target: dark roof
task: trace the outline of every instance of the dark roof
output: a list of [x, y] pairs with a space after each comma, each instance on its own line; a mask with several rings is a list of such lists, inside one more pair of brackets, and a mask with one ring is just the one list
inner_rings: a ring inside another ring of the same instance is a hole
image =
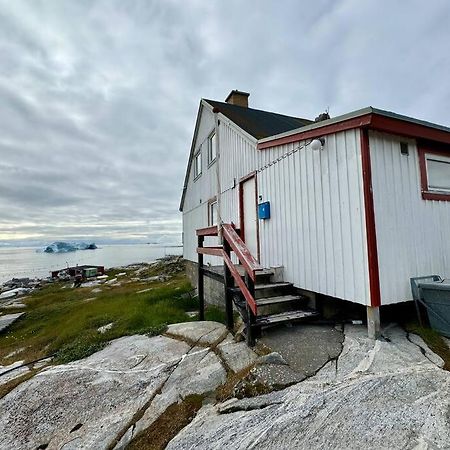
[[298, 118], [265, 111], [235, 105], [206, 99], [204, 100], [220, 112], [245, 131], [257, 139], [260, 139], [285, 132], [311, 124], [313, 121], [306, 119]]

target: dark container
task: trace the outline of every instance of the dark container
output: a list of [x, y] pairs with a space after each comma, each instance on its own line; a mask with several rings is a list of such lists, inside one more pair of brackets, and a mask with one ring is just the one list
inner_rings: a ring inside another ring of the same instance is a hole
[[433, 329], [446, 337], [450, 337], [450, 279], [443, 279], [435, 275], [434, 276], [414, 278], [411, 279], [411, 283], [414, 300], [420, 302], [426, 308], [430, 324]]

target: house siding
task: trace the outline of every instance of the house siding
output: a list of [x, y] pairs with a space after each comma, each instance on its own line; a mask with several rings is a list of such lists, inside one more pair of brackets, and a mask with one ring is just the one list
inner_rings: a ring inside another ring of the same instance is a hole
[[[300, 288], [366, 305], [370, 304], [367, 257], [367, 243], [364, 210], [360, 140], [359, 129], [328, 135], [323, 150], [315, 151], [307, 147], [263, 170], [258, 175], [258, 192], [264, 201], [271, 201], [271, 219], [260, 222], [261, 263], [265, 266], [284, 265], [284, 277]], [[297, 143], [284, 145], [271, 149], [271, 158], [288, 153]], [[268, 159], [263, 149], [261, 160]]]
[[[239, 203], [238, 184], [240, 179], [256, 168], [257, 164], [257, 158], [256, 141], [246, 135], [221, 114], [218, 114], [219, 124], [218, 128], [219, 144], [219, 156], [217, 161], [208, 167], [207, 154], [208, 137], [214, 129], [215, 120], [214, 115], [207, 107], [203, 107], [201, 115], [195, 150], [202, 147], [202, 160], [203, 174], [194, 182], [193, 165], [190, 170], [183, 210], [183, 254], [185, 259], [192, 261], [197, 261], [197, 255], [196, 251], [197, 243], [196, 230], [208, 226], [208, 200], [217, 195], [217, 170], [219, 170], [220, 188], [220, 215], [224, 221], [239, 224]], [[218, 265], [224, 264], [221, 258], [205, 255], [204, 259], [205, 264]], [[218, 245], [218, 238], [208, 236], [205, 240], [205, 245]], [[238, 261], [233, 257], [234, 262]]]
[[[197, 261], [196, 249], [197, 245], [196, 229], [208, 226], [208, 200], [217, 194], [217, 167], [220, 172], [220, 213], [223, 220], [239, 225], [239, 179], [256, 170], [259, 201], [270, 201], [272, 218], [266, 221], [259, 220], [260, 262], [264, 267], [283, 266], [285, 279], [293, 282], [296, 287], [366, 305], [370, 303], [368, 273], [360, 142], [359, 129], [328, 135], [324, 150], [314, 152], [309, 147], [266, 167], [272, 161], [293, 149], [299, 143], [277, 146], [260, 151], [256, 150], [256, 141], [242, 132], [231, 122], [220, 114], [218, 131], [220, 150], [219, 161], [207, 168], [207, 139], [214, 127], [214, 113], [203, 107], [195, 150], [202, 146], [203, 174], [194, 182], [191, 168], [183, 210], [184, 256], [188, 260]], [[221, 258], [205, 256], [205, 263], [214, 265], [223, 264]], [[205, 245], [218, 245], [217, 238], [206, 238]]]
[[[422, 199], [417, 145], [417, 141], [377, 132], [370, 132], [369, 138], [372, 168], [372, 179], [380, 279], [381, 305], [391, 304], [412, 299], [410, 284], [410, 277], [434, 274], [450, 277], [450, 202], [427, 200]], [[407, 142], [409, 146], [409, 156], [400, 153], [400, 142]]]

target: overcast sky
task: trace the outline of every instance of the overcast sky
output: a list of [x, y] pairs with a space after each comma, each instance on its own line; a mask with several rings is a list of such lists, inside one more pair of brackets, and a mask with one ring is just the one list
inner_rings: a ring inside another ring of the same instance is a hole
[[329, 107], [332, 117], [369, 105], [450, 126], [450, 1], [385, 1], [338, 0], [292, 1], [213, 1], [162, 1], [0, 0], [0, 241], [49, 240], [79, 238], [137, 239], [166, 242], [181, 241], [181, 219], [178, 208], [198, 104], [201, 97], [223, 100], [232, 88], [251, 92], [249, 106], [312, 119]]

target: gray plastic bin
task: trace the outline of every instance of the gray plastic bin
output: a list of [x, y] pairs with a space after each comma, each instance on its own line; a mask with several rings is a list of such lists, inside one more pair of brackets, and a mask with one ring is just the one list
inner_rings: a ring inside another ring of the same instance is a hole
[[418, 301], [426, 307], [430, 324], [434, 330], [445, 336], [450, 337], [450, 279], [442, 279], [438, 276], [411, 278], [411, 284], [414, 300]]

